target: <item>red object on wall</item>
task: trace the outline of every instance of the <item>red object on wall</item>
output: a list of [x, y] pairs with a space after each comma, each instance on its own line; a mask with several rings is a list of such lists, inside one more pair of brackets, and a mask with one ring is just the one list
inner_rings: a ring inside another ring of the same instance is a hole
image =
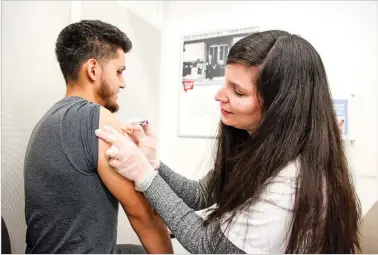
[[183, 83], [184, 91], [187, 92], [187, 90], [192, 90], [194, 86], [194, 81], [192, 80], [187, 80], [189, 81], [184, 81]]

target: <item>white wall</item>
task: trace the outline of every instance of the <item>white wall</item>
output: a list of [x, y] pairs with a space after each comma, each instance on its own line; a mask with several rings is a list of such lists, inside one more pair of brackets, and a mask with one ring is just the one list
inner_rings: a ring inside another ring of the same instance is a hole
[[160, 29], [161, 27], [162, 17], [161, 6], [163, 1], [132, 1], [126, 0], [128, 1], [116, 1], [118, 2], [122, 5], [124, 6], [134, 13], [134, 14], [150, 24], [151, 25], [155, 27]]
[[1, 213], [8, 226], [13, 253], [25, 253], [25, 241], [26, 225], [24, 213], [23, 163], [26, 148], [32, 129], [36, 123], [50, 106], [64, 96], [65, 84], [54, 54], [55, 41], [61, 29], [70, 23], [70, 1], [55, 2], [5, 1], [2, 5], [2, 114], [2, 133], [1, 196]]
[[312, 43], [320, 54], [326, 67], [333, 95], [337, 97], [349, 96], [352, 92], [357, 95], [354, 101], [355, 108], [350, 125], [351, 132], [356, 140], [354, 145], [349, 145], [350, 161], [356, 174], [357, 182], [357, 190], [361, 200], [364, 213], [378, 197], [376, 190], [378, 170], [378, 103], [376, 99], [378, 95], [378, 79], [377, 75], [378, 65], [378, 2], [337, 1], [333, 2], [325, 1], [294, 1], [290, 2], [276, 1], [231, 2], [197, 1], [172, 1], [163, 4], [162, 45], [162, 60], [161, 65], [160, 118], [159, 149], [163, 160], [176, 171], [190, 178], [197, 178], [203, 175], [211, 165], [210, 152], [214, 141], [209, 139], [177, 138], [177, 128], [178, 90], [181, 85], [181, 70], [180, 55], [181, 51], [180, 36], [184, 34], [198, 33], [259, 25], [261, 30], [274, 29], [282, 29], [301, 35]]

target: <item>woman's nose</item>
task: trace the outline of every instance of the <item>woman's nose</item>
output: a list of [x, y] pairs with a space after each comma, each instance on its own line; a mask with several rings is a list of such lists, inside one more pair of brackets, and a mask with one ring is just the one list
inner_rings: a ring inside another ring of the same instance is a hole
[[214, 99], [217, 101], [219, 101], [223, 103], [226, 103], [228, 99], [227, 98], [226, 94], [224, 93], [224, 89], [223, 87], [219, 89], [215, 95]]

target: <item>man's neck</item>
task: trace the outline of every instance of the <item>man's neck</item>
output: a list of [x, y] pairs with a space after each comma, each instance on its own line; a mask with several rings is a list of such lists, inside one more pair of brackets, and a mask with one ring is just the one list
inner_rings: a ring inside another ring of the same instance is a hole
[[101, 101], [96, 95], [90, 85], [80, 84], [75, 84], [69, 83], [68, 85], [67, 83], [66, 95], [64, 96], [69, 97], [76, 96], [84, 99], [90, 102], [92, 102], [100, 104], [102, 103]]

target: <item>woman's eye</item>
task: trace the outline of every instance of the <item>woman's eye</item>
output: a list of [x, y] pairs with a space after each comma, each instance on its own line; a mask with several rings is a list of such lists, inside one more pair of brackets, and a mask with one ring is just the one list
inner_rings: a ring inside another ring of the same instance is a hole
[[240, 96], [238, 97], [242, 96], [244, 95], [240, 93], [235, 90], [234, 89], [234, 93], [238, 96]]

